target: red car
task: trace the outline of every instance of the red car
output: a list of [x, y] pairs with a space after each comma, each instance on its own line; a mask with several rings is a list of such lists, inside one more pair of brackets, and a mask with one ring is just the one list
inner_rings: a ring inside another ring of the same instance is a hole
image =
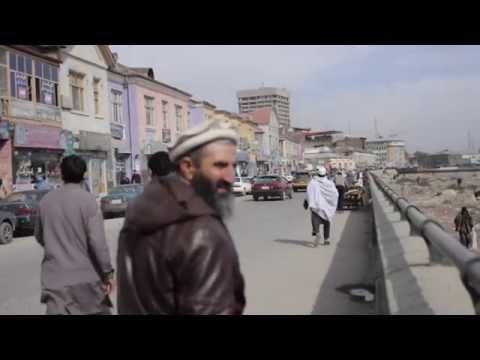
[[283, 200], [287, 197], [292, 199], [293, 195], [293, 192], [291, 184], [284, 177], [276, 175], [268, 175], [264, 176], [256, 177], [252, 186], [252, 193], [254, 201], [258, 201], [258, 197], [263, 197], [264, 200], [266, 200], [270, 197], [280, 197], [281, 200]]

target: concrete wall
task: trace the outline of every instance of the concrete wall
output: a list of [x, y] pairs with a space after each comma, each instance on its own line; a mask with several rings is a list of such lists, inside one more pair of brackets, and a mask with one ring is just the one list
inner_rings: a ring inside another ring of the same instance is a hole
[[413, 233], [408, 221], [402, 218], [396, 208], [386, 197], [376, 184], [370, 174], [369, 181], [372, 199], [374, 215], [378, 265], [376, 282], [377, 312], [382, 314], [403, 315], [433, 315], [437, 314], [464, 315], [475, 315], [474, 307], [470, 296], [462, 283], [457, 268], [451, 266], [437, 265], [431, 261], [431, 253], [422, 237]]

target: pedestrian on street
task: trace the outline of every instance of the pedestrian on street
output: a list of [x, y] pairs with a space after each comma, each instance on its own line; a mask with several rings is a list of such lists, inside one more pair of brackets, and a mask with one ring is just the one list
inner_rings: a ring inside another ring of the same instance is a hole
[[144, 192], [128, 206], [124, 225], [120, 234], [117, 258], [118, 280], [118, 314], [222, 314], [241, 315], [245, 306], [244, 282], [236, 249], [224, 221], [232, 212], [232, 186], [235, 177], [237, 133], [227, 125], [216, 121], [210, 121], [188, 130], [180, 137], [170, 151], [170, 158], [175, 166], [175, 175], [162, 177], [146, 185]]
[[306, 209], [310, 208], [311, 212], [312, 232], [312, 236], [315, 236], [314, 245], [316, 247], [320, 244], [321, 238], [320, 232], [319, 230], [320, 224], [323, 225], [323, 245], [330, 245], [330, 225], [336, 211], [338, 199], [338, 192], [334, 183], [327, 178], [327, 171], [323, 166], [319, 166], [312, 180], [309, 183], [307, 187], [306, 199], [304, 201], [304, 208]]
[[47, 305], [47, 314], [61, 315], [72, 314], [110, 314], [112, 305], [109, 295], [113, 289], [113, 270], [105, 237], [103, 218], [93, 195], [84, 190], [82, 183], [86, 169], [86, 162], [76, 154], [64, 158], [61, 163], [61, 174], [64, 186], [54, 190], [45, 195], [39, 205], [37, 222], [35, 228], [35, 236], [38, 242], [44, 249], [44, 255], [41, 267], [41, 281], [42, 287], [41, 302]]
[[120, 185], [126, 185], [130, 184], [130, 180], [129, 179], [124, 172], [121, 172], [120, 179]]
[[172, 174], [173, 170], [173, 165], [170, 160], [168, 152], [164, 151], [158, 151], [151, 156], [148, 162], [148, 166], [151, 174], [152, 181], [156, 181], [160, 178]]
[[454, 220], [455, 226], [455, 231], [459, 232], [459, 237], [460, 241], [465, 247], [470, 248], [472, 247], [472, 238], [473, 220], [466, 207], [462, 207], [461, 211], [457, 215]]
[[132, 176], [131, 183], [134, 184], [141, 184], [141, 177], [135, 169], [134, 172]]
[[339, 172], [338, 170], [337, 174], [334, 179], [336, 188], [337, 188], [338, 194], [338, 206], [337, 210], [343, 210], [343, 201], [345, 190], [345, 178], [340, 170]]

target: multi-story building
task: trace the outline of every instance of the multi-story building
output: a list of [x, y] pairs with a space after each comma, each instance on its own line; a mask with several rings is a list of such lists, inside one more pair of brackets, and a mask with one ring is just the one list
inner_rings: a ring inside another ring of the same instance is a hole
[[198, 125], [206, 121], [214, 119], [216, 106], [206, 101], [200, 101], [191, 99], [189, 103], [190, 115], [190, 127]]
[[59, 75], [59, 84], [61, 103], [63, 127], [73, 133], [75, 137], [74, 151], [87, 161], [87, 169], [86, 180], [93, 194], [100, 196], [104, 195], [108, 190], [108, 184], [113, 184], [113, 173], [108, 170], [111, 166], [111, 134], [107, 69], [114, 64], [114, 58], [107, 45], [67, 45], [52, 53], [59, 57], [62, 62]]
[[130, 97], [128, 93], [128, 86], [126, 78], [122, 71], [116, 68], [117, 57], [114, 53], [115, 64], [110, 69], [108, 74], [109, 110], [109, 115], [111, 131], [112, 159], [112, 165], [109, 170], [112, 172], [113, 181], [115, 186], [119, 184], [123, 173], [130, 179], [132, 176], [133, 163], [132, 154], [133, 142], [136, 140], [132, 138], [132, 133], [137, 134], [132, 128], [132, 124], [130, 120], [130, 110], [132, 107], [129, 103]]
[[354, 161], [357, 168], [362, 169], [363, 169], [375, 166], [375, 165], [377, 161], [377, 157], [376, 155], [372, 153], [355, 151], [351, 153], [351, 157], [353, 161]]
[[281, 165], [281, 169], [280, 173], [283, 175], [288, 175], [296, 171], [300, 170], [300, 166], [303, 156], [302, 146], [301, 142], [298, 137], [288, 132], [285, 136], [280, 136], [280, 147]]
[[405, 143], [403, 140], [393, 139], [378, 139], [376, 140], [371, 140], [366, 142], [366, 146], [367, 152], [374, 153], [377, 157], [377, 161], [376, 166], [383, 167], [402, 167], [406, 166], [407, 162], [405, 148]]
[[126, 83], [128, 100], [128, 110], [130, 125], [132, 160], [132, 170], [137, 171], [145, 182], [149, 178], [148, 161], [151, 155], [158, 151], [167, 151], [176, 141], [180, 134], [189, 127], [190, 112], [189, 106], [191, 94], [155, 79], [153, 68], [133, 68], [117, 63], [114, 70], [123, 75]]
[[59, 162], [65, 150], [72, 149], [72, 137], [70, 133], [62, 129], [62, 116], [59, 106], [61, 85], [60, 67], [61, 61], [57, 56], [50, 56], [49, 53], [58, 49], [55, 45], [0, 45], [0, 175], [8, 191], [29, 189], [33, 188], [32, 177], [45, 176], [48, 182], [53, 185], [60, 183]]
[[258, 89], [242, 90], [237, 92], [238, 105], [240, 114], [249, 113], [261, 108], [270, 107], [275, 109], [278, 118], [278, 122], [285, 133], [290, 127], [290, 95], [287, 89], [268, 87], [263, 87]]
[[281, 165], [280, 150], [280, 125], [275, 110], [271, 108], [262, 108], [249, 113], [254, 123], [257, 124], [258, 130], [256, 130], [256, 141], [259, 145], [259, 149], [256, 162], [258, 172], [262, 174], [269, 173], [279, 173]]

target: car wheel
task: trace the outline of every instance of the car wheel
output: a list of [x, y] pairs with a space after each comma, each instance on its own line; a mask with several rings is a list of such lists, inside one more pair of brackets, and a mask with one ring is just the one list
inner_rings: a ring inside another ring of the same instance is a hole
[[295, 188], [292, 190], [295, 192], [297, 192], [297, 189]]
[[264, 201], [268, 200], [268, 196], [265, 196], [263, 197]]
[[254, 194], [253, 199], [254, 201], [258, 201], [258, 196], [255, 196]]
[[0, 226], [0, 244], [6, 244], [10, 243], [13, 239], [13, 227], [10, 223], [6, 222], [3, 222]]

